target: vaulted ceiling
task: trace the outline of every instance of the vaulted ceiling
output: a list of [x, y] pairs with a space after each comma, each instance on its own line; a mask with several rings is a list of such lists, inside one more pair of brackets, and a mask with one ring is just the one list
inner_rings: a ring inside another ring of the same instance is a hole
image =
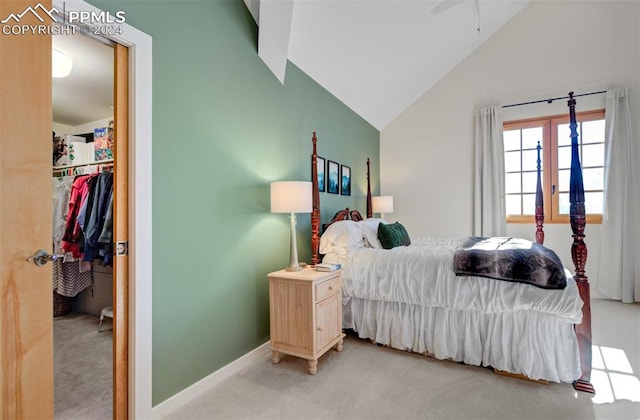
[[285, 63], [289, 60], [376, 128], [382, 129], [426, 92], [515, 15], [527, 4], [529, 0], [447, 0], [441, 1], [413, 0], [244, 0], [259, 26], [258, 54], [281, 82], [286, 82]]
[[[376, 128], [382, 129], [427, 91], [525, 6], [528, 0], [244, 0], [259, 27], [259, 55], [280, 81], [284, 83], [287, 59], [294, 64]], [[64, 124], [76, 125], [112, 115], [112, 48], [79, 35], [75, 37], [54, 37], [53, 46], [74, 58], [74, 67], [70, 78], [53, 80], [54, 121]]]

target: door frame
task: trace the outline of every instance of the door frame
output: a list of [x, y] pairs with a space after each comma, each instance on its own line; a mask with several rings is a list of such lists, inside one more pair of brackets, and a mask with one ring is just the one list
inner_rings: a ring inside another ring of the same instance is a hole
[[[152, 37], [128, 24], [122, 23], [122, 34], [115, 34], [104, 37], [127, 47], [129, 51], [129, 162], [128, 173], [129, 189], [128, 193], [129, 211], [129, 276], [128, 339], [129, 369], [128, 413], [130, 418], [151, 418], [152, 400], [152, 161]], [[98, 12], [103, 11], [82, 0], [53, 0], [53, 4], [58, 10]]]

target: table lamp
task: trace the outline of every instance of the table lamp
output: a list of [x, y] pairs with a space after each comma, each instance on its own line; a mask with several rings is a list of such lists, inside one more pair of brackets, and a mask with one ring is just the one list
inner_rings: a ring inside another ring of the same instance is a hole
[[384, 212], [391, 213], [394, 211], [393, 200], [393, 196], [377, 196], [372, 198], [372, 207], [373, 213], [380, 213], [380, 218], [384, 219]]
[[312, 183], [303, 181], [280, 181], [271, 183], [270, 192], [272, 213], [290, 213], [291, 230], [290, 253], [290, 262], [285, 271], [299, 271], [303, 269], [298, 262], [296, 235], [296, 213], [311, 213], [312, 209]]

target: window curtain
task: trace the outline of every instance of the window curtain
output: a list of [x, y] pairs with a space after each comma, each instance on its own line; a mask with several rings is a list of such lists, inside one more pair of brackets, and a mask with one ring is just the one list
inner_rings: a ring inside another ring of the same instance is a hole
[[630, 95], [629, 88], [608, 90], [606, 95], [604, 193], [604, 206], [602, 223], [599, 268], [595, 282], [596, 290], [607, 297], [627, 303], [640, 302], [640, 271], [638, 239], [640, 235], [640, 227], [638, 213], [640, 206], [640, 169], [639, 162], [634, 162], [640, 155], [638, 141], [634, 142], [631, 127]]
[[475, 236], [506, 236], [506, 219], [504, 175], [504, 153], [502, 107], [497, 106], [479, 109], [476, 114], [474, 160], [474, 221], [473, 228]]

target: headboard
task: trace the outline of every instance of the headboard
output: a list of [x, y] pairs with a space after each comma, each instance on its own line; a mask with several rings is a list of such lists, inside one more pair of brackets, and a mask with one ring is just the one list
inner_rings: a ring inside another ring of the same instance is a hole
[[332, 224], [338, 221], [348, 220], [359, 221], [364, 220], [361, 214], [358, 210], [350, 210], [349, 208], [345, 208], [345, 209], [338, 211], [333, 217], [330, 221], [322, 225], [323, 232]]

